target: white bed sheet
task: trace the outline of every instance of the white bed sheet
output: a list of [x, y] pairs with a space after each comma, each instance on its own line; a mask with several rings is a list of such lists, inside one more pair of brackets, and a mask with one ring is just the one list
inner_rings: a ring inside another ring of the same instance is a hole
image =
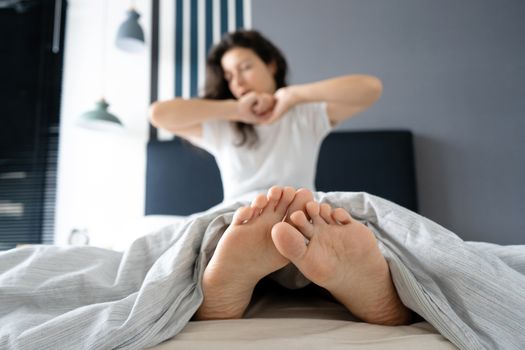
[[392, 327], [375, 325], [360, 322], [348, 312], [343, 306], [336, 302], [320, 289], [310, 288], [307, 292], [278, 289], [274, 291], [257, 292], [243, 319], [237, 320], [191, 321], [176, 337], [150, 349], [154, 350], [197, 349], [231, 350], [236, 349], [336, 349], [367, 349], [404, 350], [413, 349], [448, 350], [457, 348], [436, 331], [429, 323], [423, 321], [407, 326]]

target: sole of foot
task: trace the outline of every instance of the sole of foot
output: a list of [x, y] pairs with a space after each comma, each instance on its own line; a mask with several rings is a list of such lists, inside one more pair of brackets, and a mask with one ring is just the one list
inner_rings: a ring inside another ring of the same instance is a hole
[[327, 290], [356, 316], [369, 323], [392, 325], [405, 324], [409, 321], [411, 313], [400, 301], [392, 281], [387, 263], [379, 250], [375, 237], [371, 230], [363, 224], [352, 218], [348, 212], [341, 208], [333, 209], [327, 204], [321, 204], [311, 201], [304, 206], [306, 210], [293, 212], [290, 216], [290, 223], [283, 222], [275, 225], [272, 230], [272, 239], [278, 251], [292, 262], [308, 279]]

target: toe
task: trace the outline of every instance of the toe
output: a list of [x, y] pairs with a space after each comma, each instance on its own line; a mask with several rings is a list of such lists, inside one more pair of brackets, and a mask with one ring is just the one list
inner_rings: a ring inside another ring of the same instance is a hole
[[283, 187], [275, 186], [274, 186], [270, 188], [267, 193], [267, 197], [268, 201], [277, 202], [281, 198], [283, 190]]
[[300, 269], [301, 262], [307, 251], [307, 248], [304, 237], [297, 229], [287, 223], [281, 222], [274, 225], [271, 232], [272, 239], [275, 246], [281, 255], [293, 262]]
[[311, 190], [304, 188], [300, 188], [302, 189], [297, 190], [294, 198], [294, 201], [297, 200], [300, 202], [305, 202], [312, 201], [313, 199], [313, 194]]
[[268, 204], [268, 200], [266, 195], [262, 194], [260, 194], [252, 201], [251, 206], [253, 208], [258, 208], [256, 209], [262, 210]]
[[[313, 195], [311, 191], [307, 189], [303, 188], [301, 188], [295, 192], [295, 196], [294, 196], [293, 200], [288, 209], [289, 214], [293, 213], [297, 211], [301, 211], [305, 212], [305, 206], [307, 202], [313, 201]], [[289, 223], [291, 223], [289, 216], [288, 216], [285, 221]]]
[[315, 202], [316, 201], [311, 201], [306, 204], [306, 212], [311, 219], [314, 226], [322, 223], [325, 221], [320, 217], [320, 208], [319, 203]]
[[352, 220], [351, 216], [350, 215], [345, 209], [341, 208], [337, 208], [332, 211], [332, 218], [339, 223], [343, 225], [350, 224]]
[[280, 199], [275, 208], [276, 212], [284, 218], [285, 214], [293, 200], [296, 192], [294, 188], [290, 187], [285, 187], [283, 190], [282, 195]]
[[264, 208], [261, 212], [262, 215], [267, 214], [273, 214], [277, 205], [281, 199], [282, 196], [284, 191], [283, 187], [274, 186], [269, 189], [266, 196], [267, 200], [266, 206]]
[[303, 211], [296, 211], [290, 215], [290, 221], [306, 238], [311, 239], [314, 233], [314, 227], [310, 222]]
[[325, 203], [321, 203], [323, 204], [320, 204], [320, 215], [323, 220], [327, 223], [329, 224], [333, 224], [335, 223], [332, 218], [331, 213], [332, 213], [332, 209], [331, 206]]
[[233, 225], [240, 225], [250, 220], [252, 217], [255, 211], [255, 209], [251, 207], [241, 207], [236, 210], [236, 211], [233, 217], [232, 222]]

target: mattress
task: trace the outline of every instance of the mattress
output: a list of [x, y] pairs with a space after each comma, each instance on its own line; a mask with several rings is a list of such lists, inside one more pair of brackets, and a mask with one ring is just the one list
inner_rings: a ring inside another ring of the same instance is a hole
[[393, 327], [374, 325], [361, 322], [352, 315], [341, 305], [331, 298], [327, 292], [313, 285], [299, 290], [287, 290], [270, 281], [264, 281], [256, 290], [252, 301], [243, 319], [233, 320], [191, 321], [177, 336], [151, 349], [158, 350], [187, 349], [269, 349], [273, 348], [300, 349], [378, 349], [399, 350], [416, 349], [441, 350], [458, 349], [442, 336], [428, 323], [421, 319], [410, 325]]

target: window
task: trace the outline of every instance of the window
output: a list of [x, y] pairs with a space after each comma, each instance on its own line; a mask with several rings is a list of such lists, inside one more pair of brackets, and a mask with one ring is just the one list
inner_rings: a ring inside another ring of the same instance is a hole
[[52, 243], [53, 239], [56, 178], [61, 83], [66, 2], [62, 0], [44, 0], [40, 1], [11, 1], [7, 7], [0, 7], [0, 207], [0, 249], [9, 249], [21, 244]]

